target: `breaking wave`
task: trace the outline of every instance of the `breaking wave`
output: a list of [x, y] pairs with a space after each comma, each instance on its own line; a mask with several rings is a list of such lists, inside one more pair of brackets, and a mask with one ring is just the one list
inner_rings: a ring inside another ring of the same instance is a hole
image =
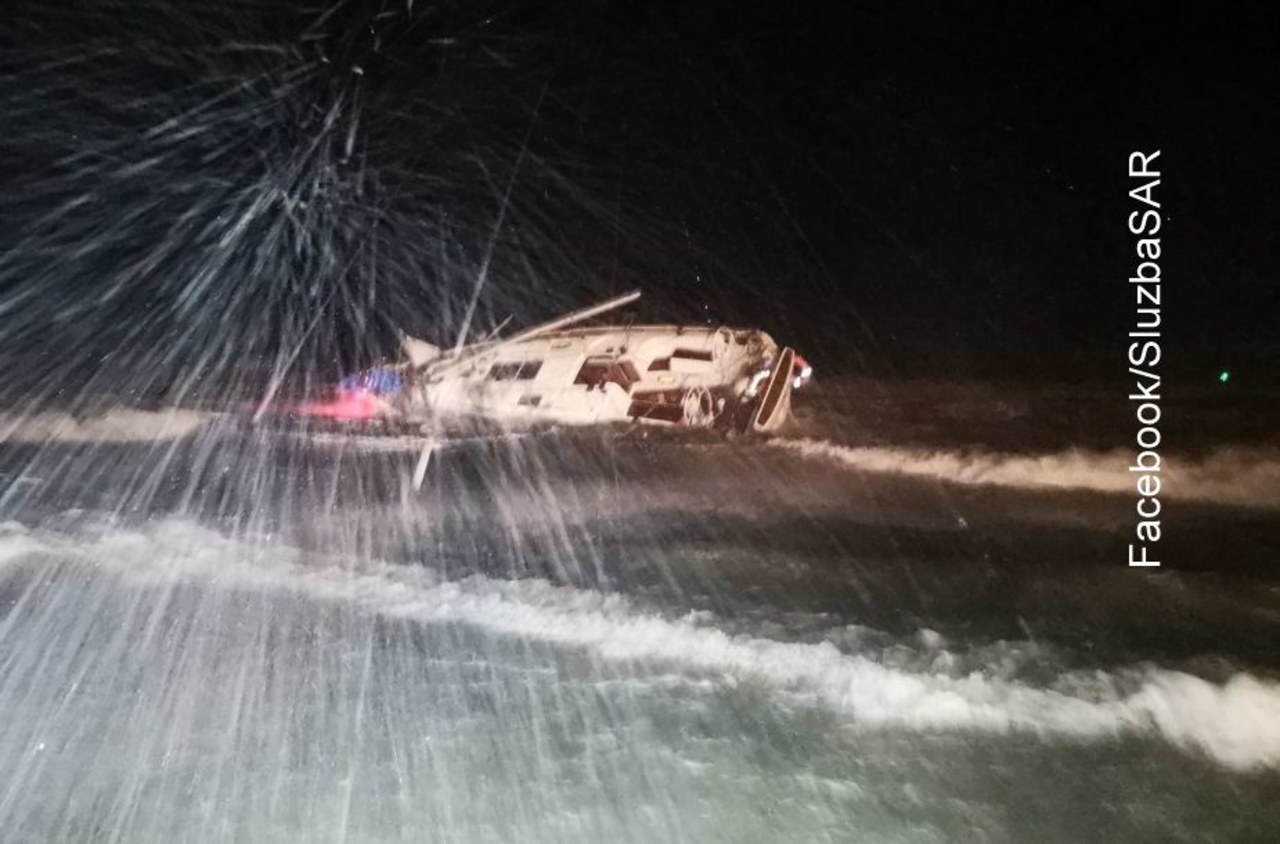
[[232, 539], [184, 521], [169, 520], [145, 531], [98, 526], [76, 535], [28, 530], [16, 524], [0, 525], [0, 566], [70, 560], [142, 587], [192, 581], [206, 588], [256, 589], [294, 593], [315, 601], [342, 602], [375, 614], [427, 623], [462, 623], [492, 633], [589, 650], [603, 659], [657, 663], [736, 680], [761, 682], [778, 694], [827, 707], [866, 727], [1027, 732], [1078, 739], [1105, 739], [1123, 734], [1158, 736], [1180, 747], [1199, 750], [1227, 767], [1242, 770], [1280, 766], [1280, 685], [1241, 672], [1221, 685], [1185, 673], [1149, 667], [1113, 674], [1063, 675], [1049, 687], [1036, 687], [976, 671], [960, 676], [890, 667], [865, 654], [842, 650], [831, 642], [801, 643], [721, 631], [705, 613], [670, 618], [644, 610], [626, 597], [555, 585], [539, 580], [504, 581], [478, 576], [446, 582], [424, 567], [316, 559], [291, 548]]
[[[946, 482], [969, 485], [991, 485], [1031, 489], [1079, 489], [1118, 493], [1134, 491], [1135, 474], [1128, 469], [1134, 459], [1133, 452], [1070, 450], [1038, 455], [1007, 454], [979, 451], [935, 450], [892, 447], [850, 447], [818, 439], [772, 440], [771, 445], [811, 458], [823, 460], [859, 470], [934, 478]], [[1280, 450], [1266, 447], [1222, 447], [1199, 459], [1166, 457], [1161, 470], [1164, 483], [1161, 494], [1173, 498], [1227, 503], [1247, 507], [1280, 508]]]
[[26, 415], [14, 414], [0, 414], [0, 442], [37, 443], [59, 442], [80, 443], [133, 443], [181, 439], [192, 434], [214, 416], [208, 412], [176, 408], [162, 411], [147, 411], [127, 409], [114, 409], [93, 417], [79, 419], [70, 413], [45, 412]]

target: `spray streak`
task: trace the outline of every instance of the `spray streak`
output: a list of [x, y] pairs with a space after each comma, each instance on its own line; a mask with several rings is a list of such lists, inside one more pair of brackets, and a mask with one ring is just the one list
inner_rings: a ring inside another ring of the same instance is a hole
[[[479, 6], [471, 13], [439, 7], [410, 14], [403, 4], [340, 1], [307, 11], [232, 1], [192, 19], [182, 5], [155, 0], [129, 10], [111, 0], [96, 0], [67, 20], [45, 20], [52, 12], [31, 3], [31, 36], [0, 52], [0, 106], [11, 122], [0, 145], [5, 181], [0, 198], [0, 363], [22, 376], [5, 383], [0, 399], [6, 406], [93, 403], [108, 394], [117, 400], [237, 404], [285, 390], [309, 390], [387, 349], [398, 328], [436, 336], [458, 333], [487, 302], [528, 304], [506, 283], [510, 265], [529, 263], [503, 232], [518, 222], [520, 244], [533, 247], [547, 236], [516, 179], [547, 176], [551, 156], [532, 151], [532, 126], [549, 98], [543, 70], [536, 88], [515, 72], [522, 60], [539, 61], [537, 40], [507, 36]], [[556, 197], [540, 184], [536, 194], [575, 203], [577, 188], [564, 182]], [[86, 34], [60, 46], [39, 33], [81, 30]], [[493, 177], [508, 182], [496, 209], [486, 184]]]

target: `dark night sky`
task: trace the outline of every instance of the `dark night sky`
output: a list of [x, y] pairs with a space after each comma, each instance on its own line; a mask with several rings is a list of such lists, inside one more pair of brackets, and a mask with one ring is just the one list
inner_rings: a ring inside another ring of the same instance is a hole
[[[5, 29], [3, 77], [11, 127], [3, 145], [5, 249], [14, 250], [24, 221], [39, 215], [39, 174], [85, 144], [94, 127], [114, 144], [165, 114], [166, 97], [213, 71], [183, 65], [186, 46], [231, 41], [290, 44], [305, 58], [323, 44], [336, 80], [359, 63], [364, 105], [359, 137], [381, 179], [379, 206], [409, 220], [438, 216], [461, 241], [458, 277], [417, 280], [427, 301], [446, 285], [464, 300], [506, 180], [515, 177], [481, 310], [487, 318], [531, 319], [636, 285], [646, 289], [645, 317], [756, 322], [807, 353], [823, 371], [885, 375], [1067, 380], [1120, 378], [1132, 309], [1127, 154], [1132, 148], [1162, 149], [1168, 370], [1198, 380], [1229, 364], [1253, 380], [1276, 383], [1277, 175], [1277, 13], [1257, 5], [1184, 12], [1162, 4], [976, 4], [897, 2], [826, 4], [523, 2], [417, 5], [412, 20], [373, 17], [380, 4], [352, 2], [327, 22], [326, 41], [299, 40], [305, 7], [244, 1], [214, 23], [166, 0], [125, 7], [113, 0], [67, 5], [22, 0]], [[90, 76], [57, 87], [63, 102], [15, 113], [41, 51], [53, 43], [75, 51], [81, 43], [113, 46]], [[161, 309], [154, 282], [140, 282], [75, 325], [124, 324], [138, 308]], [[342, 282], [379, 308], [403, 307], [415, 294], [385, 285], [391, 253], [369, 275]], [[252, 141], [251, 151], [307, 142], [310, 111], [296, 110], [297, 137], [277, 129]], [[106, 284], [88, 264], [65, 273], [76, 296]], [[109, 259], [172, 236], [159, 228], [105, 253]], [[183, 167], [206, 168], [207, 136], [194, 135]], [[266, 277], [246, 302], [257, 313], [277, 281]], [[393, 253], [417, 238], [398, 222], [387, 239]], [[111, 190], [149, 198], [155, 185], [136, 179]], [[200, 174], [216, 185], [237, 177], [239, 158], [231, 170]], [[175, 200], [146, 221], [171, 218], [187, 199]], [[145, 145], [125, 144], [117, 157], [146, 156]], [[152, 110], [136, 118], [121, 104], [136, 100]], [[247, 285], [243, 271], [219, 283]], [[238, 61], [275, 61], [265, 52]]]
[[[780, 314], [767, 314], [768, 300], [754, 299], [749, 309], [819, 356], [890, 371], [1065, 377], [1106, 375], [1117, 368], [1132, 304], [1126, 280], [1132, 261], [1125, 155], [1133, 148], [1160, 148], [1169, 174], [1166, 191], [1169, 354], [1189, 370], [1239, 360], [1261, 368], [1275, 360], [1276, 198], [1276, 15], [1242, 11], [1201, 16], [1036, 3], [978, 13], [971, 4], [854, 4], [840, 16], [704, 4], [603, 13], [587, 29], [603, 33], [591, 63], [610, 64], [623, 95], [592, 104], [594, 118], [617, 127], [624, 165], [694, 229], [700, 242], [726, 264], [710, 298], [723, 311], [723, 295], [741, 286], [780, 290]], [[823, 328], [808, 341], [810, 323]]]

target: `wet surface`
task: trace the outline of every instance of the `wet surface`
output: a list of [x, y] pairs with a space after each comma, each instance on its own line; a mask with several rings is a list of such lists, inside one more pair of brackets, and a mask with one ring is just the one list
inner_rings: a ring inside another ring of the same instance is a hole
[[[263, 840], [314, 837], [353, 840], [846, 840], [891, 841], [1266, 840], [1275, 830], [1277, 661], [1280, 591], [1271, 568], [1279, 534], [1271, 510], [1189, 500], [1168, 505], [1170, 568], [1138, 573], [1123, 566], [1132, 502], [1087, 472], [1070, 474], [1077, 488], [1035, 489], [866, 470], [764, 441], [675, 436], [654, 431], [555, 432], [437, 445], [420, 491], [410, 481], [422, 442], [335, 436], [302, 438], [214, 423], [196, 438], [144, 444], [4, 446], [6, 526], [0, 545], [0, 697], [13, 715], [0, 747], [15, 775], [0, 798], [0, 817], [33, 840]], [[942, 447], [917, 433], [899, 456]]]

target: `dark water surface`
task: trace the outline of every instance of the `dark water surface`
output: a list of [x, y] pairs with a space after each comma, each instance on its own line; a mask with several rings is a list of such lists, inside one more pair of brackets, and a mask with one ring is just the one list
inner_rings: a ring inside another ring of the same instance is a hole
[[214, 422], [187, 440], [125, 443], [9, 442], [0, 448], [0, 693], [1, 823], [15, 841], [130, 841], [1268, 841], [1280, 839], [1280, 738], [1278, 525], [1273, 444], [1256, 418], [1225, 431], [1213, 402], [1189, 403], [1211, 435], [1184, 446], [1179, 488], [1165, 502], [1167, 568], [1140, 572], [1124, 566], [1134, 497], [1123, 489], [1123, 417], [1093, 440], [1075, 435], [1092, 417], [1088, 401], [1055, 393], [850, 385], [811, 398], [788, 442], [729, 441], [646, 432], [549, 433], [440, 446], [418, 491], [409, 482], [422, 443], [338, 436], [292, 437]]

